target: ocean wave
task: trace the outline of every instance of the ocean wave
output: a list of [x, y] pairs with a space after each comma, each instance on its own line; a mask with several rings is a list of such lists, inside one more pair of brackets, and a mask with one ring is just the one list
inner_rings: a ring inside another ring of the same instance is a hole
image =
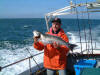
[[[34, 46], [27, 46], [27, 47], [16, 49], [15, 51], [9, 50], [4, 49], [0, 50], [1, 55], [0, 56], [0, 60], [1, 58], [0, 62], [0, 66], [4, 67], [2, 66], [4, 66], [15, 62], [28, 57], [31, 56], [30, 53], [33, 55], [38, 53], [40, 52], [36, 50], [32, 47]], [[9, 75], [7, 74], [12, 75], [17, 75], [25, 70], [29, 69], [29, 60], [24, 60], [26, 61], [23, 61], [19, 63], [14, 65], [7, 68], [4, 68], [0, 73], [0, 75]], [[39, 55], [34, 57], [35, 61], [39, 64], [39, 63], [43, 62], [43, 54], [41, 54]], [[36, 66], [36, 64], [32, 59], [31, 62], [31, 66]], [[27, 48], [29, 51], [29, 52], [26, 50]]]
[[[28, 40], [21, 41], [19, 40], [10, 40], [4, 41], [6, 40], [1, 40], [0, 43], [0, 49], [5, 49], [14, 50], [19, 48], [23, 48], [25, 46], [29, 45]], [[31, 43], [32, 43], [32, 42], [31, 41]]]
[[34, 25], [24, 25], [23, 28], [29, 28], [33, 26]]

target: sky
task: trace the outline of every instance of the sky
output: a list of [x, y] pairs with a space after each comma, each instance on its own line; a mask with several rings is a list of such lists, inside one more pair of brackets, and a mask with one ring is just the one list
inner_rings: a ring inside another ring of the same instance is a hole
[[[0, 18], [44, 18], [45, 14], [56, 10], [64, 7], [69, 5], [69, 3], [71, 0], [0, 0]], [[76, 1], [76, 3], [80, 2], [84, 2], [89, 1], [87, 2], [92, 1], [96, 1], [94, 0], [72, 0], [75, 4]], [[70, 15], [66, 16], [66, 18], [73, 18], [73, 16], [68, 16]], [[100, 14], [96, 13], [95, 17], [96, 16], [98, 17], [99, 19], [100, 16], [99, 17], [98, 16]]]

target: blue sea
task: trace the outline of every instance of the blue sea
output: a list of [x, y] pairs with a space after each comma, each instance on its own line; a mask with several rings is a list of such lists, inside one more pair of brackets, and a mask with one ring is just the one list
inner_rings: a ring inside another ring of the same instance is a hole
[[[23, 19], [0, 19], [0, 66], [3, 67], [9, 64], [17, 61], [30, 56], [29, 52], [26, 50], [28, 49], [32, 55], [39, 53], [41, 51], [37, 51], [32, 45], [34, 41], [33, 40], [33, 30], [37, 30], [44, 33], [47, 32], [46, 23], [44, 18], [33, 18], [25, 19], [21, 18]], [[69, 38], [69, 42], [72, 43], [77, 43], [81, 41], [82, 42], [88, 42], [92, 40], [92, 43], [95, 43], [96, 41], [96, 46], [92, 46], [100, 49], [99, 45], [100, 41], [100, 20], [92, 19], [91, 20], [87, 19], [68, 19], [62, 18], [62, 27]], [[2, 72], [1, 70], [0, 75], [17, 75], [25, 70], [29, 69], [29, 60], [26, 60], [24, 61], [9, 67], [2, 69]], [[43, 54], [39, 54], [41, 55], [34, 57], [34, 58], [38, 64], [42, 62], [43, 62]], [[36, 64], [32, 59], [31, 62], [32, 66], [35, 66]], [[84, 45], [82, 48], [86, 48]], [[51, 23], [49, 23], [50, 25], [51, 27]], [[79, 47], [78, 47], [79, 49], [81, 48]], [[79, 43], [78, 45], [80, 45]]]

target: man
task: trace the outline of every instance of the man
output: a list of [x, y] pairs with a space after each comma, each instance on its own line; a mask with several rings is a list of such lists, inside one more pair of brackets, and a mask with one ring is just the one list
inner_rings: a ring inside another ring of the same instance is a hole
[[[59, 44], [55, 42], [51, 44], [48, 44], [44, 46], [42, 42], [40, 41], [38, 42], [37, 40], [39, 39], [36, 37], [34, 37], [34, 44], [33, 45], [35, 49], [36, 47], [36, 49], [41, 51], [42, 50], [44, 49], [44, 66], [47, 70], [47, 75], [54, 75], [56, 72], [57, 70], [59, 73], [59, 75], [67, 75], [66, 70], [66, 59], [67, 59], [66, 55], [69, 51], [69, 47], [68, 49], [65, 45], [59, 45]], [[50, 28], [50, 32], [45, 33], [47, 34], [55, 36], [61, 37], [64, 41], [69, 42], [69, 40], [67, 36], [64, 32], [62, 28], [61, 27], [62, 23], [61, 25], [61, 20], [58, 18], [54, 18], [56, 19], [52, 20], [52, 27]]]

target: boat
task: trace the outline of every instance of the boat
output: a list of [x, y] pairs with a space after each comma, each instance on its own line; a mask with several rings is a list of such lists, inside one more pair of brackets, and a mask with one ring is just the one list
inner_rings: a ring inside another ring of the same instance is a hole
[[[76, 72], [76, 75], [78, 75], [75, 70], [75, 69], [74, 65], [79, 62], [83, 60], [96, 60], [96, 64], [95, 67], [90, 68], [86, 69], [89, 71], [89, 69], [94, 71], [93, 75], [94, 74], [97, 75], [96, 72], [97, 74], [96, 70], [97, 72], [99, 68], [100, 69], [100, 49], [96, 48], [96, 43], [97, 42], [93, 42], [91, 34], [91, 25], [90, 28], [90, 40], [88, 41], [81, 41], [80, 30], [79, 28], [79, 31], [80, 41], [76, 43], [79, 45], [80, 45], [80, 50], [78, 49], [76, 49], [72, 51], [71, 50], [68, 56], [68, 62], [69, 62], [68, 64], [69, 66], [67, 70], [69, 71], [69, 75], [75, 75]], [[50, 22], [52, 18], [58, 17], [60, 15], [65, 15], [76, 14], [77, 18], [76, 17], [78, 23], [78, 14], [83, 13], [88, 13], [88, 17], [89, 16], [89, 12], [100, 12], [100, 1], [87, 3], [88, 2], [84, 3], [76, 4], [76, 3], [74, 4], [71, 0], [70, 5], [65, 7], [52, 12], [45, 14], [45, 18], [47, 30], [49, 31], [49, 22]], [[46, 70], [43, 66], [43, 63], [38, 64], [36, 63], [37, 65], [33, 67], [32, 68], [30, 62], [29, 65], [30, 69], [27, 70], [19, 74], [20, 75], [46, 75]], [[0, 67], [0, 71], [2, 71], [2, 69], [6, 68], [13, 65], [17, 63], [19, 63], [25, 60], [29, 60], [30, 61], [31, 59], [35, 61], [33, 57], [38, 56], [38, 55], [44, 53], [42, 52], [37, 54], [36, 54], [18, 61], [2, 67]], [[78, 12], [78, 8], [84, 8], [88, 10], [82, 11], [79, 10]], [[83, 73], [86, 72], [87, 72], [85, 68], [81, 74], [82, 75], [87, 75]], [[82, 49], [82, 47], [83, 43], [86, 47], [86, 49]], [[99, 71], [98, 75], [100, 72], [100, 71]], [[95, 44], [95, 47], [92, 46], [94, 46]], [[57, 74], [58, 75], [58, 71]], [[89, 17], [88, 18], [89, 20]], [[70, 63], [71, 62], [73, 63]]]

